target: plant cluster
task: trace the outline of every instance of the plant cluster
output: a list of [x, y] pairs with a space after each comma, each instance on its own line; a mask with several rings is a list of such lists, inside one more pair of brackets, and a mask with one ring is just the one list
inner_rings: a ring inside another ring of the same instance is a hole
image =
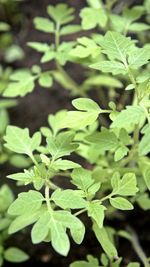
[[[63, 256], [67, 256], [70, 249], [70, 237], [76, 244], [81, 244], [84, 238], [88, 233], [82, 219], [82, 214], [90, 218], [92, 230], [104, 252], [101, 255], [100, 260], [90, 255], [85, 260], [72, 263], [69, 267], [91, 267], [110, 266], [117, 267], [122, 266], [123, 260], [119, 254], [116, 239], [121, 238], [127, 239], [130, 243], [145, 267], [150, 266], [149, 260], [138, 241], [137, 235], [131, 227], [127, 229], [114, 229], [108, 225], [109, 218], [118, 218], [122, 215], [126, 216], [126, 211], [133, 212], [134, 206], [138, 206], [146, 211], [150, 208], [150, 200], [148, 191], [150, 190], [150, 115], [149, 111], [150, 105], [150, 80], [149, 71], [150, 47], [148, 40], [150, 1], [146, 0], [143, 6], [125, 7], [119, 14], [115, 13], [113, 8], [118, 2], [106, 0], [106, 4], [99, 0], [87, 0], [87, 6], [80, 11], [81, 25], [72, 23], [75, 17], [73, 8], [66, 4], [50, 5], [46, 8], [49, 17], [36, 17], [34, 21], [35, 29], [54, 35], [54, 43], [30, 42], [27, 45], [42, 54], [40, 66], [34, 65], [31, 70], [23, 69], [13, 72], [10, 76], [10, 81], [4, 89], [2, 93], [4, 97], [22, 97], [34, 90], [36, 80], [43, 87], [49, 88], [56, 82], [69, 91], [73, 98], [72, 104], [75, 110], [59, 110], [56, 114], [48, 116], [48, 126], [42, 127], [31, 136], [27, 128], [23, 129], [16, 126], [8, 125], [4, 109], [2, 116], [4, 122], [2, 128], [2, 137], [6, 127], [6, 132], [4, 138], [5, 148], [12, 155], [16, 157], [14, 161], [20, 156], [27, 160], [27, 168], [22, 171], [8, 175], [8, 179], [16, 180], [18, 185], [32, 185], [32, 189], [21, 192], [8, 208], [8, 217], [12, 219], [9, 225], [9, 234], [15, 233], [32, 224], [31, 237], [33, 244], [44, 242], [51, 243], [54, 250]], [[67, 68], [67, 63], [80, 65], [84, 80], [79, 84], [71, 77]], [[52, 60], [55, 62], [56, 69], [43, 71], [41, 65]], [[14, 104], [14, 100], [3, 100], [2, 107], [6, 108]], [[98, 95], [97, 101], [92, 100], [89, 96], [90, 90]], [[68, 187], [61, 187], [59, 181], [68, 178]], [[130, 262], [127, 267], [139, 267], [141, 263], [135, 262]], [[80, 33], [80, 37], [72, 41], [73, 33]], [[64, 36], [71, 35], [71, 41], [64, 41]]]

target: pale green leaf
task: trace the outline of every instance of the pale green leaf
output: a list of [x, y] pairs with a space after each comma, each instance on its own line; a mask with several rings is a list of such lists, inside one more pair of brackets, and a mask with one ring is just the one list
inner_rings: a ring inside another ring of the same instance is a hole
[[94, 182], [94, 180], [92, 178], [92, 173], [90, 171], [83, 168], [76, 168], [78, 169], [74, 169], [71, 175], [73, 182], [72, 180], [73, 184], [74, 184], [80, 189], [84, 191], [88, 191], [87, 190]]
[[106, 230], [103, 226], [103, 228], [99, 228], [97, 224], [95, 223], [93, 226], [94, 234], [95, 232], [96, 237], [101, 245], [103, 249], [110, 259], [116, 258], [118, 253], [117, 252], [116, 248], [115, 247], [111, 241], [110, 240]]
[[133, 209], [133, 205], [127, 200], [124, 198], [120, 197], [116, 197], [114, 198], [110, 198], [110, 203], [114, 208], [122, 210], [131, 210]]
[[29, 259], [28, 253], [27, 255], [24, 251], [23, 251], [15, 247], [11, 247], [7, 249], [4, 252], [4, 256], [5, 260], [10, 261], [8, 262], [18, 263], [23, 262]]
[[80, 196], [79, 195], [76, 191], [70, 189], [62, 190], [58, 189], [52, 194], [51, 198], [55, 203], [55, 204], [64, 209], [70, 208], [71, 209], [76, 209], [85, 208], [87, 205], [86, 201]]
[[104, 211], [107, 209], [102, 205], [101, 205], [98, 203], [89, 203], [88, 208], [88, 216], [92, 218], [97, 224], [99, 228], [102, 228], [103, 227], [104, 215]]
[[106, 61], [101, 61], [93, 64], [89, 66], [92, 68], [98, 70], [100, 70], [105, 73], [111, 73], [115, 75], [120, 74], [126, 74], [127, 72], [126, 68], [125, 67], [121, 62], [113, 61], [108, 61], [104, 60]]
[[29, 190], [31, 191], [21, 193], [19, 194], [17, 199], [12, 203], [8, 210], [8, 213], [12, 215], [21, 215], [29, 212], [31, 214], [35, 211], [40, 209], [42, 202], [44, 199], [41, 193], [33, 190]]
[[35, 18], [34, 19], [34, 24], [36, 29], [41, 31], [49, 33], [53, 33], [54, 31], [54, 23], [47, 18], [41, 17], [37, 17]]
[[69, 239], [66, 233], [66, 229], [64, 228], [60, 222], [56, 221], [53, 219], [52, 218], [50, 222], [51, 236], [51, 241], [52, 245], [55, 250], [55, 251], [64, 256], [67, 256], [68, 253], [70, 248], [70, 244]]
[[29, 156], [31, 156], [33, 151], [37, 149], [39, 146], [41, 142], [41, 135], [39, 132], [35, 133], [31, 138], [29, 135], [29, 131], [27, 128], [23, 129], [15, 126], [8, 126], [6, 132], [4, 139], [6, 141], [5, 146], [9, 149], [17, 153], [26, 154]]
[[100, 8], [98, 8], [86, 7], [82, 9], [80, 13], [80, 16], [82, 20], [82, 28], [85, 30], [87, 30], [95, 28], [96, 26], [105, 27], [105, 26], [107, 22], [107, 15], [104, 9]]
[[71, 25], [68, 25], [61, 28], [60, 33], [61, 35], [65, 35], [72, 34], [79, 32], [81, 30], [81, 26], [80, 25], [76, 25], [75, 24]]
[[135, 195], [138, 191], [136, 177], [134, 173], [126, 173], [121, 180], [119, 176], [116, 172], [112, 177], [111, 182], [113, 188], [113, 192], [112, 192], [115, 196], [116, 194], [120, 195], [125, 196], [130, 196]]
[[41, 242], [47, 237], [50, 227], [50, 214], [47, 210], [39, 219], [34, 225], [31, 232], [31, 236], [33, 244], [36, 244]]
[[125, 128], [138, 124], [143, 121], [144, 117], [145, 119], [145, 114], [143, 108], [140, 106], [127, 106], [125, 110], [123, 110], [117, 115], [112, 124], [111, 127], [121, 128]]

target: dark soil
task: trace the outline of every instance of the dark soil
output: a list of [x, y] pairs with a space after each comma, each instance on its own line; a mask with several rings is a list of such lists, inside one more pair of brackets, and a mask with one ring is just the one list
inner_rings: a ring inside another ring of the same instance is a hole
[[[19, 99], [19, 103], [17, 107], [11, 109], [10, 114], [11, 123], [21, 127], [29, 127], [32, 132], [47, 124], [47, 117], [50, 113], [54, 113], [58, 110], [64, 108], [71, 108], [70, 101], [71, 97], [69, 92], [60, 87], [61, 86], [55, 83], [52, 89], [45, 89], [41, 88], [37, 85], [35, 90], [30, 94], [23, 98]], [[37, 264], [42, 267], [46, 266], [57, 267], [69, 267], [69, 264], [75, 260], [85, 259], [87, 254], [91, 254], [99, 257], [100, 253], [101, 253], [99, 245], [91, 230], [90, 223], [87, 218], [83, 216], [81, 217], [87, 226], [86, 234], [84, 242], [80, 246], [76, 245], [72, 242], [70, 252], [67, 258], [62, 257], [54, 252], [54, 251], [48, 243], [43, 243], [39, 245], [32, 245], [30, 238], [30, 230], [24, 230], [23, 233], [17, 233], [16, 235], [12, 236], [7, 245], [19, 246], [24, 250], [28, 252], [31, 258], [28, 262], [17, 265], [23, 267], [36, 266]], [[2, 14], [3, 19], [7, 21], [13, 25], [12, 29], [16, 43], [23, 47], [25, 54], [25, 58], [20, 63], [19, 61], [12, 64], [13, 68], [30, 67], [34, 64], [39, 64], [40, 57], [38, 53], [26, 46], [27, 41], [45, 41], [49, 42], [49, 38], [48, 34], [44, 34], [35, 30], [34, 31], [32, 20], [35, 16], [45, 16], [45, 12], [47, 4], [54, 4], [65, 1], [56, 0], [26, 0], [19, 4], [18, 9], [22, 17], [19, 23], [15, 24], [9, 14], [9, 17], [7, 12]], [[109, 219], [108, 224], [118, 229], [125, 228], [129, 224], [134, 228], [138, 235], [144, 250], [148, 255], [149, 251], [150, 240], [149, 221], [150, 212], [145, 212], [138, 208], [137, 207], [135, 212], [127, 215], [125, 221], [117, 220], [111, 221]], [[138, 260], [136, 255], [128, 241], [120, 239], [118, 246], [120, 254], [125, 260], [123, 266], [131, 261]], [[78, 66], [71, 67], [73, 66], [70, 64], [67, 65], [67, 71], [79, 82], [83, 79], [82, 72]], [[81, 0], [68, 0], [66, 2], [76, 8], [76, 13], [78, 14], [81, 7], [85, 5], [85, 1]], [[2, 176], [4, 177], [8, 174], [13, 172], [10, 166], [6, 165], [1, 170]], [[54, 67], [53, 64], [46, 64], [42, 67], [45, 69], [50, 69]], [[12, 187], [17, 193], [22, 188], [16, 188], [15, 183], [11, 182]], [[130, 0], [129, 3], [135, 5], [144, 1], [132, 1]], [[5, 267], [12, 267], [16, 265], [7, 263], [6, 262]], [[93, 93], [92, 97], [96, 99], [96, 94]], [[123, 1], [119, 1], [118, 8]], [[1, 181], [6, 182], [6, 180], [4, 179]]]

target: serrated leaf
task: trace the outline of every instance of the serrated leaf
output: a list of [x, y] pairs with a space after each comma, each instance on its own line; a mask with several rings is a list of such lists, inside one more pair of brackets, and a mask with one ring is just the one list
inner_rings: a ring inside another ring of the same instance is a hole
[[106, 53], [109, 59], [112, 60], [116, 60], [116, 59], [120, 61], [126, 66], [127, 66], [127, 56], [129, 52], [133, 47], [134, 42], [128, 37], [126, 37], [119, 33], [118, 32], [108, 31], [100, 42], [100, 44], [104, 50], [104, 53]]
[[140, 123], [145, 117], [144, 111], [142, 107], [138, 106], [127, 106], [126, 109], [121, 111], [116, 117], [111, 125], [111, 127], [122, 128], [126, 128]]
[[58, 189], [52, 194], [51, 198], [55, 203], [55, 204], [64, 209], [70, 208], [71, 209], [76, 209], [85, 208], [87, 205], [86, 201], [81, 197], [79, 195], [76, 191], [69, 189], [63, 190]]
[[124, 65], [120, 62], [113, 61], [109, 61], [105, 60], [106, 61], [101, 61], [93, 64], [89, 66], [92, 68], [98, 70], [100, 70], [105, 73], [111, 73], [115, 75], [120, 74], [126, 74], [127, 72], [127, 71]]
[[150, 49], [146, 48], [139, 48], [135, 49], [135, 51], [131, 51], [133, 52], [129, 54], [128, 62], [130, 67], [130, 68], [137, 69], [142, 66], [148, 63], [148, 62], [150, 58]]
[[86, 139], [91, 142], [96, 144], [98, 147], [100, 149], [104, 151], [110, 150], [112, 149], [116, 149], [118, 147], [119, 143], [119, 142], [116, 136], [113, 132], [111, 132], [107, 129], [106, 128], [101, 131], [102, 132], [92, 134], [92, 135], [87, 137]]
[[93, 58], [97, 57], [100, 53], [101, 52], [101, 48], [97, 45], [95, 41], [87, 37], [81, 37], [77, 39], [78, 43], [76, 47], [71, 50], [69, 54], [73, 57], [81, 58], [85, 58], [91, 56], [93, 57], [91, 58]]
[[90, 171], [83, 168], [76, 168], [78, 169], [74, 169], [71, 175], [71, 176], [73, 180], [72, 182], [80, 189], [84, 191], [88, 191], [87, 190], [94, 182], [93, 178], [92, 180], [92, 175]]
[[48, 147], [47, 148], [49, 152], [52, 156], [54, 159], [58, 159], [60, 157], [69, 155], [79, 146], [72, 142], [75, 135], [69, 132], [62, 132], [64, 133], [60, 133], [56, 138], [54, 137], [47, 138], [47, 143]]
[[120, 197], [116, 197], [114, 198], [110, 198], [110, 203], [114, 208], [122, 210], [131, 210], [133, 209], [133, 205], [127, 200], [124, 198]]
[[8, 213], [12, 215], [23, 215], [25, 213], [29, 212], [31, 214], [35, 211], [40, 209], [42, 202], [44, 199], [41, 193], [33, 190], [29, 190], [31, 191], [21, 193], [19, 194], [17, 199], [12, 203], [8, 210]]
[[111, 183], [113, 188], [113, 192], [112, 192], [114, 195], [119, 194], [117, 195], [127, 196], [131, 196], [136, 194], [138, 190], [137, 186], [136, 177], [134, 173], [126, 173], [121, 180], [119, 176], [116, 172], [116, 174], [114, 174], [111, 180]]
[[10, 78], [11, 82], [8, 85], [4, 91], [3, 96], [9, 97], [24, 96], [28, 93], [32, 92], [33, 91], [35, 82], [36, 76], [32, 75], [30, 71], [26, 70], [19, 70], [21, 71], [17, 71], [10, 76]]
[[66, 118], [63, 120], [62, 125], [63, 128], [80, 129], [90, 125], [94, 123], [98, 117], [100, 112], [96, 111], [89, 111], [85, 112], [79, 111], [70, 111], [68, 112], [67, 113]]
[[17, 153], [24, 154], [28, 154], [26, 155], [31, 156], [33, 151], [37, 149], [39, 146], [41, 142], [41, 135], [39, 132], [35, 133], [31, 138], [29, 135], [29, 131], [27, 128], [23, 129], [15, 126], [8, 126], [6, 132], [4, 139], [6, 141], [5, 146], [9, 149]]
[[13, 220], [9, 227], [9, 234], [12, 234], [17, 232], [29, 225], [30, 225], [37, 221], [38, 219], [39, 218], [43, 216], [43, 210], [36, 210], [35, 212], [29, 213], [28, 211], [22, 215], [18, 216], [17, 218]]
[[98, 8], [86, 7], [82, 9], [80, 13], [80, 16], [82, 20], [82, 28], [85, 30], [87, 30], [95, 28], [97, 25], [101, 27], [105, 27], [105, 26], [107, 22], [107, 14], [106, 14], [104, 9], [100, 8]]
[[74, 8], [68, 6], [68, 5], [64, 3], [60, 3], [54, 6], [55, 5], [49, 5], [47, 8], [47, 12], [49, 15], [49, 16], [53, 18], [53, 20], [61, 25], [61, 24], [65, 24], [71, 22], [74, 18], [75, 17], [71, 14], [74, 12]]

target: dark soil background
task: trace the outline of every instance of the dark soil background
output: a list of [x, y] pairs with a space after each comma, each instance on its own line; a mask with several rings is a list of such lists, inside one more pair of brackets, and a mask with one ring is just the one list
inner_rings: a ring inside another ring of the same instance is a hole
[[[10, 10], [0, 10], [1, 14], [1, 20], [6, 21], [11, 24], [15, 42], [22, 47], [25, 52], [25, 58], [21, 61], [16, 62], [11, 65], [14, 69], [21, 68], [30, 67], [34, 64], [39, 64], [40, 59], [40, 55], [25, 45], [29, 41], [44, 41], [49, 42], [51, 37], [47, 34], [35, 30], [32, 21], [35, 16], [46, 16], [46, 6], [49, 4], [63, 3], [65, 2], [75, 7], [77, 16], [78, 16], [80, 8], [86, 5], [86, 0], [70, 0], [66, 1], [54, 0], [27, 0], [19, 3], [18, 2], [17, 9], [21, 17], [20, 22], [16, 24], [13, 21]], [[44, 89], [36, 85], [36, 89], [30, 94], [19, 100], [19, 104], [10, 110], [10, 120], [12, 124], [22, 127], [29, 127], [32, 133], [47, 124], [47, 117], [50, 113], [54, 113], [58, 110], [64, 108], [70, 108], [71, 97], [69, 92], [65, 90], [59, 85], [56, 82], [51, 89]], [[27, 263], [17, 264], [22, 267], [36, 266], [38, 263], [38, 266], [64, 267], [68, 267], [71, 262], [75, 260], [85, 259], [87, 254], [91, 254], [99, 257], [101, 252], [99, 245], [91, 230], [90, 222], [83, 216], [81, 217], [87, 226], [86, 236], [84, 241], [79, 247], [72, 242], [70, 252], [67, 258], [62, 257], [55, 253], [48, 243], [43, 243], [39, 245], [32, 245], [30, 237], [30, 229], [24, 230], [23, 233], [18, 233], [12, 237], [8, 242], [9, 245], [18, 246], [28, 252], [31, 258]], [[150, 213], [143, 211], [136, 206], [136, 211], [130, 215], [130, 211], [125, 220], [117, 220], [113, 221], [109, 220], [108, 224], [118, 229], [124, 228], [129, 224], [135, 229], [139, 237], [142, 246], [146, 253], [149, 254], [150, 239], [149, 224], [149, 217]], [[129, 242], [122, 239], [118, 240], [119, 254], [125, 258], [123, 266], [131, 261], [138, 260]], [[79, 82], [83, 79], [83, 75], [79, 66], [68, 64], [67, 66], [67, 70], [73, 78]], [[1, 181], [6, 182], [6, 175], [13, 172], [11, 166], [6, 165], [1, 167], [2, 179]], [[131, 5], [142, 4], [143, 1], [126, 0], [118, 2], [116, 10], [118, 13], [123, 3], [128, 3]], [[42, 69], [53, 69], [53, 62], [49, 64], [44, 64]], [[12, 187], [17, 193], [20, 188], [16, 188], [15, 183], [11, 182]], [[90, 95], [96, 100], [96, 94], [94, 91]], [[7, 263], [4, 266], [8, 267], [16, 265]], [[72, 39], [77, 36], [71, 36]]]

